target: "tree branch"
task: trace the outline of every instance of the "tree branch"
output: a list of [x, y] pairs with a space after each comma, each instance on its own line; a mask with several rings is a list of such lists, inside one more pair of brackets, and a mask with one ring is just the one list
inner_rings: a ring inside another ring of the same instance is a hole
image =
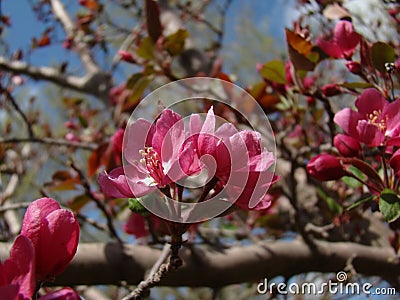
[[104, 102], [108, 100], [108, 94], [111, 87], [111, 76], [108, 74], [99, 70], [96, 72], [91, 72], [84, 76], [80, 77], [65, 74], [55, 68], [40, 66], [42, 67], [36, 67], [21, 61], [10, 61], [3, 57], [0, 57], [0, 69], [6, 71], [16, 74], [26, 75], [36, 80], [45, 80], [53, 83], [59, 85], [59, 86], [95, 96], [103, 100]]
[[[171, 273], [161, 280], [160, 285], [169, 286], [206, 286], [215, 288], [237, 283], [257, 281], [263, 278], [272, 278], [280, 275], [287, 278], [297, 274], [312, 272], [338, 272], [346, 267], [350, 258], [355, 271], [361, 274], [369, 276], [379, 276], [394, 285], [400, 285], [399, 260], [392, 248], [375, 247], [347, 242], [329, 242], [315, 241], [316, 249], [312, 251], [307, 244], [299, 240], [288, 242], [264, 242], [244, 247], [237, 246], [224, 250], [207, 249], [203, 247], [198, 247], [191, 251], [186, 248], [180, 252], [184, 265], [175, 272]], [[145, 276], [146, 271], [152, 267], [161, 254], [161, 250], [139, 245], [130, 245], [93, 243], [93, 244], [79, 244], [77, 255], [64, 273], [56, 278], [55, 285], [83, 285], [113, 284], [118, 285], [121, 281], [125, 281], [129, 284], [138, 284]], [[0, 257], [8, 256], [9, 244], [2, 243], [0, 247]]]
[[75, 47], [80, 58], [85, 68], [88, 73], [96, 73], [101, 71], [91, 52], [87, 45], [83, 40], [83, 32], [77, 31], [74, 22], [71, 20], [69, 15], [61, 1], [57, 0], [51, 0], [51, 4], [54, 15], [59, 20], [63, 27], [67, 35], [73, 38]]

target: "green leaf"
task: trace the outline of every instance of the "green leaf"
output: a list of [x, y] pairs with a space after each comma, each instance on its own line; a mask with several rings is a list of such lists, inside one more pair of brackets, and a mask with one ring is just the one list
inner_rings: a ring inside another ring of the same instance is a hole
[[326, 203], [330, 211], [336, 214], [341, 214], [343, 210], [342, 206], [334, 199], [333, 198], [328, 196], [321, 188], [318, 188], [317, 191], [318, 196], [323, 199]]
[[153, 76], [150, 75], [148, 76], [140, 74], [142, 76], [135, 76], [135, 78], [132, 78], [131, 82], [129, 84], [129, 78], [128, 81], [127, 86], [130, 85], [132, 86], [128, 88], [132, 90], [132, 92], [127, 101], [128, 105], [131, 104], [136, 104], [140, 100], [149, 84], [152, 82]]
[[164, 46], [170, 55], [175, 56], [181, 54], [184, 49], [186, 40], [189, 36], [189, 32], [187, 30], [183, 29], [179, 29], [179, 30], [172, 34], [166, 37], [164, 42]]
[[381, 212], [385, 218], [387, 222], [392, 222], [396, 220], [400, 217], [400, 199], [398, 194], [397, 194], [393, 191], [389, 189], [384, 189], [386, 190], [383, 190], [380, 196], [379, 204], [379, 208]]
[[275, 82], [279, 84], [286, 84], [286, 79], [285, 66], [283, 62], [279, 60], [273, 60], [263, 65], [261, 69], [260, 74], [266, 79]]
[[379, 71], [383, 74], [387, 73], [385, 65], [387, 63], [393, 63], [395, 60], [395, 51], [393, 47], [385, 43], [381, 42], [377, 42], [372, 45], [371, 52], [371, 57], [373, 66]]
[[154, 44], [151, 38], [149, 37], [145, 37], [141, 42], [136, 52], [138, 56], [144, 59], [150, 60], [154, 58]]
[[346, 210], [349, 211], [364, 203], [368, 202], [375, 199], [376, 196], [375, 195], [367, 194], [363, 195], [363, 196], [348, 207], [347, 208]]
[[142, 215], [146, 215], [148, 212], [146, 208], [140, 203], [139, 199], [134, 198], [130, 198], [129, 200], [128, 198], [129, 208], [132, 212], [134, 212]]
[[142, 73], [134, 73], [136, 74], [132, 74], [128, 79], [126, 83], [126, 88], [132, 90], [135, 86], [144, 76]]
[[373, 85], [369, 83], [363, 82], [346, 82], [337, 85], [339, 86], [351, 89], [358, 89], [356, 88], [363, 89], [373, 87]]

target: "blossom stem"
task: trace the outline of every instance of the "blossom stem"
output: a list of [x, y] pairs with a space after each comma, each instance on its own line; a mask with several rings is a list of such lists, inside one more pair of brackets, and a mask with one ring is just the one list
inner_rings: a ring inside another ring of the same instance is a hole
[[361, 183], [366, 186], [371, 190], [373, 190], [379, 193], [381, 192], [380, 190], [372, 185], [369, 184], [365, 181], [354, 174], [354, 173], [347, 171], [347, 174], [346, 175], [355, 179]]
[[380, 149], [381, 155], [380, 155], [382, 163], [383, 168], [384, 178], [385, 187], [390, 187], [389, 181], [388, 170], [387, 165], [385, 160], [383, 151], [384, 151], [381, 147]]
[[215, 186], [218, 183], [219, 179], [215, 177], [213, 177], [205, 186], [201, 194], [197, 203], [204, 202], [207, 197], [209, 193]]

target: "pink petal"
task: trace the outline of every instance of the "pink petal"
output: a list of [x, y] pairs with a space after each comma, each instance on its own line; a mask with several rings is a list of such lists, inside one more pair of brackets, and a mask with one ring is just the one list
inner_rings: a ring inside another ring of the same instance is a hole
[[204, 123], [201, 130], [201, 133], [205, 133], [211, 135], [213, 135], [215, 130], [215, 116], [213, 111], [213, 107], [211, 107], [208, 112]]
[[334, 58], [343, 58], [343, 55], [342, 50], [336, 43], [325, 41], [324, 39], [320, 38], [317, 40], [317, 44], [319, 48], [325, 52], [325, 53]]
[[[237, 199], [235, 204], [241, 208], [246, 210], [253, 209], [259, 205], [259, 204], [264, 198], [269, 188], [273, 182], [276, 178], [272, 172], [249, 172], [248, 177], [246, 182], [240, 183], [235, 185], [231, 185], [227, 186], [228, 191], [227, 191], [230, 196]], [[242, 174], [237, 174], [233, 173], [232, 176], [239, 176]]]
[[8, 279], [9, 283], [14, 285], [19, 286], [19, 294], [29, 299], [30, 299], [33, 294], [35, 290], [36, 285], [35, 274], [35, 253], [33, 245], [31, 241], [26, 237], [20, 234], [15, 240], [13, 246], [11, 250], [10, 257], [5, 261], [4, 266], [4, 271]]
[[40, 234], [40, 242], [39, 246], [36, 250], [36, 273], [39, 280], [43, 280], [47, 278], [55, 276], [63, 272], [76, 253], [79, 240], [80, 227], [76, 218], [72, 212], [65, 209], [59, 209], [46, 216], [46, 221], [43, 225]]
[[382, 94], [375, 89], [373, 88], [368, 88], [358, 97], [355, 103], [355, 105], [357, 108], [359, 113], [360, 113], [365, 117], [363, 118], [367, 118], [367, 116], [375, 111], [378, 112], [378, 111], [382, 112], [385, 107], [389, 104], [387, 100], [384, 98]]
[[352, 52], [357, 46], [361, 39], [359, 34], [354, 31], [353, 25], [351, 22], [344, 20], [340, 20], [336, 25], [334, 31], [334, 40], [337, 45], [341, 48], [343, 52], [350, 54], [349, 52]]
[[392, 137], [399, 136], [400, 134], [400, 99], [398, 99], [393, 102], [387, 105], [383, 110], [382, 114], [386, 121], [387, 128], [386, 133], [387, 137]]
[[54, 199], [50, 198], [41, 198], [31, 203], [28, 207], [24, 217], [22, 225], [21, 234], [29, 238], [32, 242], [35, 248], [37, 248], [39, 243], [39, 237], [42, 224], [45, 217], [53, 211], [60, 209], [60, 205]]
[[202, 123], [200, 115], [196, 114], [192, 114], [190, 117], [189, 126], [189, 132], [190, 136], [193, 136], [198, 134], [199, 133], [200, 133], [202, 127]]
[[[167, 156], [169, 152], [168, 152], [167, 148], [162, 149], [165, 137], [168, 133], [170, 140], [172, 137], [176, 138], [175, 142], [178, 146], [182, 145], [185, 137], [184, 124], [180, 115], [176, 113], [169, 109], [165, 109], [161, 114], [160, 117], [156, 122], [154, 135], [152, 139], [151, 145], [157, 153], [161, 154], [164, 151]], [[176, 122], [179, 125], [174, 126]], [[170, 128], [175, 127], [172, 129]], [[172, 132], [169, 131], [172, 130]]]
[[124, 226], [124, 230], [126, 233], [134, 235], [138, 239], [149, 235], [149, 233], [147, 229], [146, 230], [146, 225], [145, 218], [139, 214], [135, 213], [132, 213], [127, 222], [126, 222]]
[[[166, 175], [168, 179], [175, 182], [181, 179], [186, 176], [190, 176], [193, 175], [201, 170], [201, 166], [200, 161], [198, 156], [194, 154], [196, 150], [195, 142], [193, 138], [186, 140], [179, 154], [177, 160], [173, 161], [171, 167]], [[167, 184], [166, 180], [163, 184]]]
[[357, 130], [357, 126], [359, 121], [365, 119], [365, 117], [361, 114], [349, 108], [346, 108], [336, 113], [334, 117], [334, 122], [343, 129], [343, 131], [352, 137], [358, 140], [359, 140], [359, 135]]
[[215, 135], [222, 139], [222, 140], [226, 140], [228, 139], [235, 134], [239, 132], [233, 124], [229, 123], [224, 123], [216, 130]]
[[373, 147], [381, 145], [385, 138], [384, 134], [380, 131], [378, 127], [372, 124], [371, 124], [364, 120], [360, 120], [357, 125], [357, 129], [359, 137], [359, 140], [369, 146]]
[[[5, 286], [0, 286], [0, 294], [4, 300], [20, 300], [18, 285], [3, 285]], [[31, 299], [29, 298], [31, 297], [27, 298], [25, 299]]]
[[129, 198], [133, 196], [132, 192], [129, 186], [125, 176], [123, 167], [119, 167], [114, 169], [108, 174], [105, 172], [99, 174], [98, 178], [98, 182], [101, 189], [107, 196], [118, 198]]
[[149, 181], [151, 179], [147, 173], [141, 173], [141, 170], [135, 165], [125, 165], [124, 168], [125, 175], [125, 179], [129, 187], [130, 191], [130, 197], [134, 197], [138, 198], [150, 193], [158, 188], [154, 185], [149, 185]]
[[143, 158], [139, 151], [144, 149], [145, 146], [150, 144], [154, 129], [151, 123], [144, 119], [138, 119], [136, 122], [132, 123], [127, 126], [125, 135], [123, 148], [124, 156], [129, 163], [133, 164]]

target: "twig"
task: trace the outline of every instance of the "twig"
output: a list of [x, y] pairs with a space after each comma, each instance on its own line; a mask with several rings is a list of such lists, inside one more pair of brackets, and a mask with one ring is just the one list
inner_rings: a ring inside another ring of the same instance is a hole
[[159, 283], [168, 273], [177, 269], [182, 265], [182, 260], [179, 256], [179, 250], [182, 244], [182, 236], [177, 237], [172, 237], [172, 241], [170, 246], [171, 254], [168, 263], [162, 263], [166, 258], [168, 256], [169, 248], [164, 246], [163, 250], [160, 256], [156, 262], [153, 266], [146, 280], [140, 282], [136, 289], [129, 294], [120, 300], [139, 300], [143, 299], [150, 294], [150, 289]]
[[25, 209], [26, 208], [32, 203], [30, 202], [23, 202], [19, 203], [14, 203], [10, 204], [8, 203], [0, 207], [0, 213], [2, 213], [11, 210]]
[[70, 163], [71, 168], [78, 173], [79, 178], [80, 177], [82, 185], [84, 188], [87, 196], [94, 201], [99, 209], [103, 212], [105, 216], [107, 221], [107, 225], [110, 233], [119, 243], [123, 243], [117, 232], [113, 223], [113, 221], [104, 203], [103, 203], [98, 199], [93, 194], [91, 191], [91, 188], [88, 180], [80, 168], [71, 160]]
[[29, 143], [35, 143], [60, 146], [73, 147], [74, 147], [86, 150], [96, 150], [98, 147], [98, 145], [94, 143], [81, 142], [69, 141], [63, 139], [45, 138], [47, 137], [41, 138], [31, 137], [33, 138], [16, 138], [4, 139], [0, 138], [0, 143], [3, 144], [8, 144]]
[[13, 97], [7, 89], [0, 85], [0, 91], [6, 98], [11, 104], [16, 111], [21, 117], [25, 124], [26, 124], [28, 132], [28, 134], [32, 139], [34, 136], [34, 134], [30, 123], [27, 117]]
[[83, 40], [84, 35], [83, 32], [77, 31], [74, 23], [71, 19], [68, 13], [60, 0], [52, 0], [50, 1], [52, 8], [53, 12], [56, 17], [62, 25], [67, 35], [73, 38], [76, 49], [81, 61], [85, 68], [88, 73], [94, 73], [99, 72], [100, 69], [92, 54], [90, 50], [86, 44]]

